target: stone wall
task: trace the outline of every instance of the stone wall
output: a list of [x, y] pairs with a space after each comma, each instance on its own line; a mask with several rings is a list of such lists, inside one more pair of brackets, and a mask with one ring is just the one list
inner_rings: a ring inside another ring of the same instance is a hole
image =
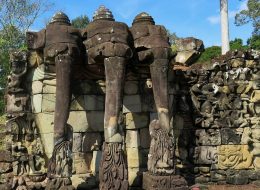
[[[219, 59], [214, 60], [208, 65], [196, 64], [189, 67], [174, 65], [173, 69], [169, 71], [168, 83], [170, 100], [170, 110], [173, 116], [171, 122], [174, 130], [175, 142], [176, 173], [184, 176], [191, 185], [197, 183], [237, 184], [256, 183], [260, 178], [259, 146], [260, 114], [260, 72], [259, 57], [251, 52], [233, 52]], [[27, 146], [27, 140], [22, 137], [34, 131], [35, 144], [41, 141], [43, 152], [37, 155], [41, 163], [45, 163], [44, 168], [37, 168], [43, 174], [38, 176], [44, 177], [48, 160], [51, 156], [53, 148], [53, 127], [56, 83], [55, 75], [45, 72], [42, 67], [28, 66], [22, 86], [26, 93], [25, 97], [30, 96], [25, 100], [32, 105], [24, 110], [9, 106], [7, 127], [1, 126], [0, 137], [6, 139], [6, 143], [0, 142], [0, 184], [5, 184], [1, 188], [8, 184], [12, 185], [16, 179], [14, 169], [16, 163], [13, 159], [15, 155], [12, 147]], [[74, 186], [83, 189], [93, 189], [98, 187], [98, 172], [102, 151], [101, 147], [104, 141], [103, 126], [106, 83], [102, 80], [83, 80], [78, 78], [73, 80], [72, 89], [72, 99], [68, 123], [70, 129], [69, 134], [70, 138], [73, 142], [73, 174], [72, 181]], [[120, 122], [121, 129], [125, 135], [125, 147], [128, 165], [129, 182], [131, 189], [140, 189], [142, 182], [142, 173], [147, 170], [147, 162], [150, 143], [149, 124], [153, 119], [157, 118], [152, 91], [152, 83], [148, 72], [135, 64], [132, 68], [127, 68], [126, 79], [124, 86], [123, 105]], [[44, 180], [33, 177], [29, 175], [29, 179], [22, 178], [16, 182], [21, 186], [30, 184], [30, 180], [37, 182], [32, 185], [44, 187]], [[11, 140], [15, 137], [12, 125], [15, 122], [22, 125], [24, 129], [31, 129], [18, 131], [18, 142]], [[15, 92], [16, 100], [20, 101], [23, 97]], [[29, 123], [25, 124], [20, 119], [24, 119]], [[9, 97], [9, 103], [13, 100]], [[10, 112], [14, 109], [18, 112]]]
[[188, 83], [190, 87], [190, 96], [192, 103], [194, 129], [192, 133], [194, 138], [194, 150], [191, 146], [193, 157], [193, 172], [195, 183], [212, 183], [247, 184], [260, 179], [259, 163], [260, 157], [259, 150], [260, 114], [260, 72], [259, 53], [234, 51], [236, 52], [231, 52], [224, 56], [212, 61], [212, 63], [207, 65], [196, 64], [191, 66], [184, 74], [189, 80]]
[[[73, 140], [73, 174], [72, 181], [75, 186], [80, 185], [80, 187], [98, 187], [98, 180], [99, 164], [102, 152], [101, 148], [104, 141], [104, 131], [103, 127], [104, 117], [105, 95], [105, 81], [101, 80], [79, 80], [75, 79], [72, 85], [72, 98], [68, 123], [70, 126], [70, 135]], [[149, 123], [157, 117], [155, 106], [152, 93], [152, 83], [148, 76], [149, 75], [143, 74], [134, 75], [129, 71], [124, 86], [123, 105], [120, 122], [121, 129], [125, 135], [125, 149], [127, 154], [129, 185], [132, 187], [141, 187], [142, 183], [142, 171], [147, 171], [147, 163], [150, 144]], [[46, 79], [49, 74], [42, 71], [40, 67], [33, 68], [28, 71], [27, 83], [29, 88], [32, 106], [32, 111], [35, 116], [36, 123], [39, 129], [45, 152], [47, 158], [51, 158], [53, 147], [53, 127], [55, 104], [55, 77], [53, 76]], [[172, 107], [173, 95], [176, 90], [170, 83], [173, 78], [172, 72], [169, 80], [171, 103], [170, 107]]]

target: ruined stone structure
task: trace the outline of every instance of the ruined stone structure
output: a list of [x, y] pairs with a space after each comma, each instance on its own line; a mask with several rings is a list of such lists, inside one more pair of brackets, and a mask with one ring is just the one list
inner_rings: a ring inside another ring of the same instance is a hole
[[260, 72], [259, 53], [251, 52], [231, 52], [209, 64], [192, 64], [203, 49], [203, 42], [193, 38], [179, 39], [177, 56], [172, 57], [165, 28], [156, 24], [151, 16], [146, 13], [141, 13], [135, 17], [131, 27], [115, 20], [111, 12], [102, 5], [95, 13], [92, 22], [83, 30], [74, 29], [70, 24], [68, 17], [63, 13], [56, 14], [46, 28], [39, 32], [29, 32], [27, 36], [29, 50], [12, 52], [10, 62], [11, 70], [6, 91], [6, 104], [7, 122], [5, 126], [0, 126], [0, 137], [5, 139], [5, 143], [0, 142], [0, 189], [91, 189], [114, 190], [136, 189], [185, 190], [194, 183], [209, 184], [238, 184], [257, 183], [260, 178], [259, 144], [260, 112]]

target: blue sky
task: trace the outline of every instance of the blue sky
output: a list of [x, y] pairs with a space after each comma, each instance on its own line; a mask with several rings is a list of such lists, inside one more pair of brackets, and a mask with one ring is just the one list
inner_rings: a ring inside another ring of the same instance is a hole
[[[91, 19], [95, 10], [101, 5], [104, 5], [111, 10], [116, 20], [119, 21], [124, 22], [131, 26], [133, 20], [136, 15], [144, 11], [150, 14], [154, 19], [156, 23], [163, 25], [172, 32], [176, 33], [178, 37], [187, 37], [192, 36], [203, 40], [206, 47], [214, 45], [220, 45], [221, 43], [219, 16], [219, 0], [58, 0], [54, 1], [48, 0], [54, 3], [54, 5], [49, 12], [42, 15], [34, 24], [31, 28], [31, 30], [39, 30], [44, 27], [46, 22], [55, 12], [60, 10], [64, 12], [72, 19], [78, 16], [85, 14]], [[229, 0], [229, 15], [230, 35], [230, 39], [238, 38], [242, 38], [244, 42], [250, 37], [253, 29], [250, 24], [238, 27], [234, 25], [234, 16], [240, 10], [246, 8], [246, 0]]]

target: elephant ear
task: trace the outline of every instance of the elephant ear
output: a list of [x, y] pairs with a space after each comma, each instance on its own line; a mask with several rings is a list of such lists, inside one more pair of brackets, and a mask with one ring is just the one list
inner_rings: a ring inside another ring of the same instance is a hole
[[26, 33], [26, 40], [27, 46], [29, 50], [35, 50], [42, 49], [45, 45], [45, 36], [46, 30], [44, 29], [38, 32], [32, 32], [30, 31]]

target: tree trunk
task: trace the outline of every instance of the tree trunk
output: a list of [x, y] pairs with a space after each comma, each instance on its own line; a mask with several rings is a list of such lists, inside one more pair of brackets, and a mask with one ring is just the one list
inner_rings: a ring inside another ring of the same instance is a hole
[[229, 42], [229, 32], [228, 15], [228, 0], [220, 0], [220, 7], [221, 23], [221, 28], [222, 44], [222, 55], [226, 54], [230, 49]]

